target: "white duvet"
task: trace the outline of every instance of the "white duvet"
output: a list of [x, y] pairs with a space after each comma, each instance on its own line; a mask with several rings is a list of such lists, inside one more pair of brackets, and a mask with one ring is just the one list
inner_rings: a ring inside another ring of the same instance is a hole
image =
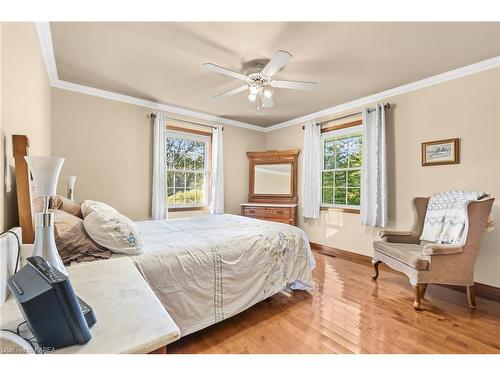
[[137, 222], [144, 242], [144, 254], [131, 257], [161, 302], [179, 327], [183, 336], [204, 328], [234, 315], [288, 287], [295, 289], [313, 290], [312, 273], [315, 263], [307, 237], [301, 229], [289, 225], [224, 214], [165, 220]]

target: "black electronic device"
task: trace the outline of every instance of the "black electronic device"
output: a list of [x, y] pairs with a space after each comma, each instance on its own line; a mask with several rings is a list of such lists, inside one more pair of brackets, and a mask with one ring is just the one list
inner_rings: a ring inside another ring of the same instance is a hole
[[95, 316], [90, 306], [76, 296], [71, 285], [69, 278], [47, 262], [43, 257], [35, 256], [27, 259], [27, 264], [9, 278], [8, 283], [9, 287], [16, 299], [25, 319], [36, 339], [38, 345], [44, 348], [51, 348], [55, 349], [77, 344], [84, 344], [91, 339], [90, 327], [96, 322]]
[[89, 328], [93, 326], [96, 322], [96, 318], [94, 313], [91, 307], [84, 301], [80, 298], [81, 297], [76, 296], [77, 299], [82, 312]]

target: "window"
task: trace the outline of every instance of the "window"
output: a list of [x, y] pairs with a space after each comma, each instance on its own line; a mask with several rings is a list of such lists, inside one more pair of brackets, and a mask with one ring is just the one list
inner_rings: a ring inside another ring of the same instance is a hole
[[210, 137], [201, 135], [174, 131], [167, 131], [167, 194], [168, 204], [170, 208], [177, 208], [200, 207], [207, 206], [208, 187], [208, 156], [210, 141]]
[[322, 133], [322, 150], [323, 154], [322, 179], [322, 206], [327, 207], [350, 208], [358, 209], [360, 205], [361, 190], [360, 192], [361, 180], [362, 148], [362, 126], [356, 126]]

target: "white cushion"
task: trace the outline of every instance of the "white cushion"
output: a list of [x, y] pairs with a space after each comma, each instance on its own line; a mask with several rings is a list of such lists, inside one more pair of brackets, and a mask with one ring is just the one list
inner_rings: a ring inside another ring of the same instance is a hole
[[90, 237], [97, 243], [115, 253], [121, 253], [131, 255], [141, 254], [143, 245], [138, 227], [134, 222], [111, 207], [105, 204], [89, 204], [90, 210], [85, 209], [85, 214], [82, 206], [82, 212], [84, 216], [84, 227]]
[[117, 213], [118, 211], [112, 207], [102, 202], [95, 201], [91, 200], [86, 200], [82, 202], [81, 206], [81, 210], [83, 218], [84, 218], [89, 214], [94, 211], [98, 211], [102, 210], [113, 211]]

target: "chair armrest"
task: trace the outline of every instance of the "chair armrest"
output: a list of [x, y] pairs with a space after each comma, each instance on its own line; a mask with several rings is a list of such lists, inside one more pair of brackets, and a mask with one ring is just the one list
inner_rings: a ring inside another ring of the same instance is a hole
[[431, 256], [436, 255], [450, 255], [459, 253], [463, 251], [463, 246], [461, 245], [438, 244], [437, 244], [426, 244], [423, 249], [423, 255]]
[[395, 243], [400, 243], [419, 244], [420, 242], [419, 236], [412, 232], [384, 230], [382, 230], [379, 234], [382, 240], [386, 242]]

